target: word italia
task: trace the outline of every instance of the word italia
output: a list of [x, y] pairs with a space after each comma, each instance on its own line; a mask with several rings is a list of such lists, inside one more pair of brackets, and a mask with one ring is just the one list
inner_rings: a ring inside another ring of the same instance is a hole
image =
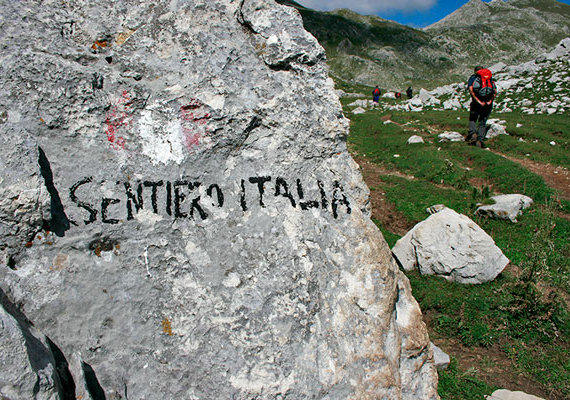
[[[135, 214], [144, 209], [149, 210], [156, 214], [165, 214], [175, 219], [183, 219], [206, 220], [209, 216], [205, 204], [209, 204], [213, 207], [222, 208], [227, 202], [226, 194], [220, 185], [216, 184], [205, 185], [201, 182], [189, 180], [163, 181], [116, 182], [117, 194], [113, 198], [103, 197], [96, 204], [81, 197], [80, 193], [93, 193], [94, 185], [93, 177], [85, 177], [71, 186], [69, 193], [70, 200], [86, 214], [85, 225], [93, 223], [99, 219], [106, 224], [117, 224], [122, 221], [119, 217], [122, 208], [126, 220], [135, 219]], [[351, 206], [342, 186], [337, 180], [327, 187], [318, 179], [310, 198], [306, 198], [304, 188], [299, 178], [291, 185], [282, 177], [256, 176], [240, 180], [237, 195], [235, 199], [243, 212], [256, 207], [266, 208], [266, 204], [280, 197], [291, 207], [303, 210], [321, 209], [330, 211], [336, 220], [341, 212], [351, 213]], [[206, 187], [205, 191], [199, 188]]]

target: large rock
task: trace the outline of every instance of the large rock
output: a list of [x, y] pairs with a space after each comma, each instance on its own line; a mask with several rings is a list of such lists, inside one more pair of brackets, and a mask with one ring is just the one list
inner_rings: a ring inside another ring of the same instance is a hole
[[[387, 398], [436, 399], [437, 379], [425, 326], [407, 281], [392, 260], [390, 250], [369, 217], [368, 190], [346, 148], [348, 126], [324, 62], [324, 51], [304, 29], [298, 11], [267, 0], [215, 0], [180, 2], [55, 0], [40, 2], [4, 2], [0, 5], [2, 58], [0, 80], [0, 158], [3, 168], [1, 189], [0, 286], [42, 333], [53, 339], [70, 362], [77, 389], [86, 396], [82, 379], [97, 384], [92, 398], [127, 399], [307, 399]], [[0, 366], [0, 382], [14, 365], [6, 358]]]
[[456, 282], [474, 284], [493, 280], [505, 267], [509, 261], [495, 244], [492, 238], [487, 234], [474, 222], [466, 216], [458, 213], [446, 207], [416, 225], [403, 237], [397, 241], [392, 250], [394, 255], [402, 267], [406, 270], [418, 270], [423, 274], [435, 274]]

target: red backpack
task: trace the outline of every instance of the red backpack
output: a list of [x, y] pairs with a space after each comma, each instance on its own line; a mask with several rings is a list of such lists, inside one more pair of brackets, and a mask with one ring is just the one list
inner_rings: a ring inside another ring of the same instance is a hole
[[482, 69], [476, 72], [477, 77], [473, 85], [473, 89], [478, 98], [484, 101], [488, 101], [492, 98], [496, 91], [496, 87], [493, 79], [492, 78], [492, 72], [488, 69]]

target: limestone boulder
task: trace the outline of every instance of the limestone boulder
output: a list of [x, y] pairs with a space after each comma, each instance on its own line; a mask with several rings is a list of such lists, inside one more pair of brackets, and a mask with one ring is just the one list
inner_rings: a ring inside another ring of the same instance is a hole
[[424, 139], [421, 136], [417, 135], [413, 135], [407, 140], [407, 144], [415, 144], [424, 143]]
[[501, 135], [509, 135], [507, 134], [505, 126], [506, 122], [496, 119], [491, 119], [487, 121], [486, 131], [486, 139], [494, 138], [495, 137]]
[[[269, 0], [210, 0], [185, 2], [52, 0], [37, 2], [0, 2], [2, 61], [0, 69], [0, 156], [3, 172], [0, 182], [0, 288], [39, 331], [55, 342], [69, 363], [76, 389], [83, 390], [82, 380], [97, 384], [92, 398], [125, 399], [248, 399], [329, 399], [368, 398], [437, 399], [437, 376], [429, 348], [429, 338], [406, 278], [398, 269], [381, 234], [370, 219], [369, 191], [345, 144], [349, 127], [328, 72], [323, 48], [305, 31], [298, 11]], [[19, 370], [17, 357], [2, 357], [0, 382], [11, 381], [11, 371]], [[24, 380], [35, 383], [38, 369], [28, 368]]]
[[452, 131], [447, 131], [438, 135], [439, 141], [440, 142], [461, 142], [465, 140], [463, 136], [460, 133]]
[[446, 370], [450, 363], [450, 359], [449, 355], [444, 352], [443, 350], [433, 343], [431, 343], [431, 345], [434, 355], [434, 360], [437, 370]]
[[503, 195], [492, 196], [491, 199], [495, 204], [479, 206], [475, 212], [477, 215], [487, 217], [499, 219], [506, 219], [516, 223], [517, 221], [517, 217], [521, 215], [524, 209], [528, 208], [533, 204], [533, 200], [527, 196], [519, 194], [507, 194]]
[[491, 281], [505, 268], [509, 261], [495, 244], [492, 238], [486, 233], [471, 219], [446, 207], [419, 223], [403, 237], [397, 241], [391, 251], [404, 270], [417, 270], [422, 274], [434, 274], [459, 283], [475, 284]]
[[456, 98], [452, 98], [454, 99], [447, 100], [443, 102], [443, 107], [445, 110], [449, 110], [453, 109], [454, 110], [459, 109], [461, 108], [461, 104], [459, 100]]
[[499, 389], [492, 393], [492, 395], [487, 397], [487, 400], [543, 400], [545, 399], [520, 391], [512, 391], [505, 389]]

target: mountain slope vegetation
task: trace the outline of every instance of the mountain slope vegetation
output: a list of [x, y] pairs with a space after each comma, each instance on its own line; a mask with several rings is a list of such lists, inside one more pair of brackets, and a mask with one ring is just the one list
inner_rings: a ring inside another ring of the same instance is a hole
[[499, 62], [514, 64], [530, 60], [554, 46], [564, 38], [570, 36], [570, 6], [553, 0], [495, 0], [487, 4], [481, 0], [472, 0], [439, 22], [424, 29], [416, 29], [374, 16], [363, 16], [346, 9], [324, 12], [308, 9], [290, 0], [279, 0], [283, 4], [298, 8], [303, 18], [305, 28], [317, 38], [326, 51], [331, 74], [337, 81], [370, 86], [378, 84], [387, 90], [404, 89], [409, 84], [430, 88], [462, 79], [477, 64], [489, 65]]

